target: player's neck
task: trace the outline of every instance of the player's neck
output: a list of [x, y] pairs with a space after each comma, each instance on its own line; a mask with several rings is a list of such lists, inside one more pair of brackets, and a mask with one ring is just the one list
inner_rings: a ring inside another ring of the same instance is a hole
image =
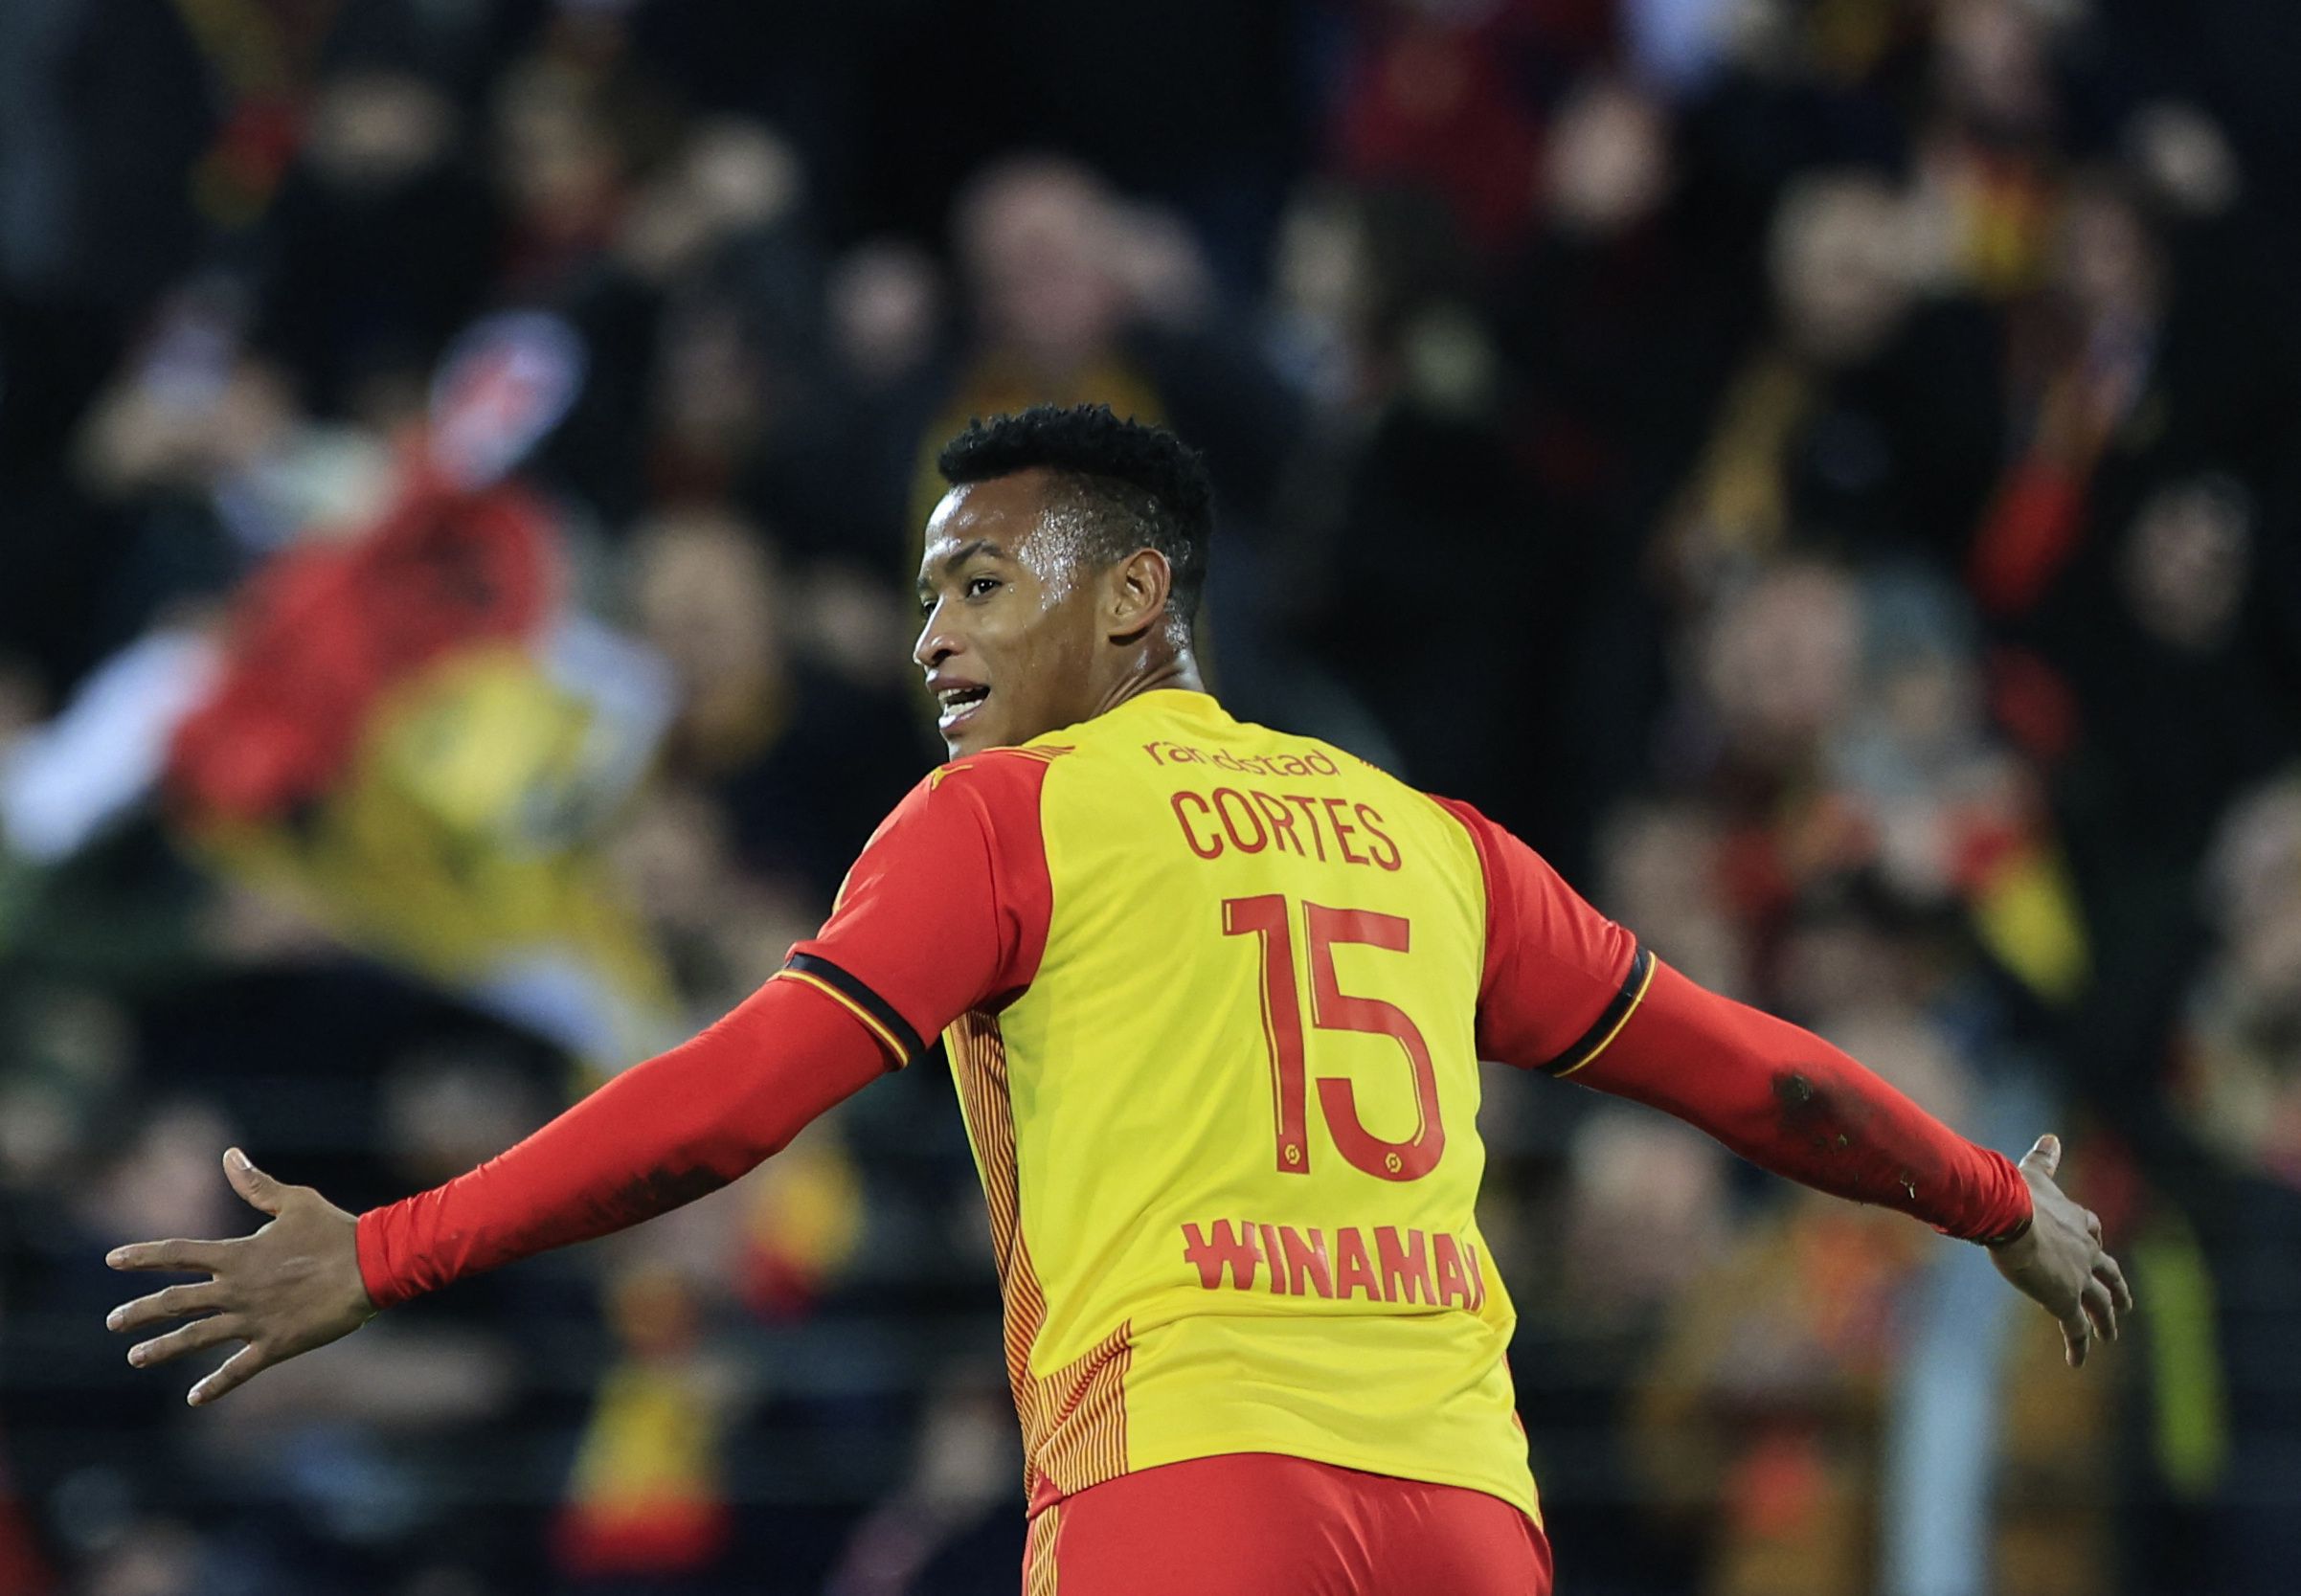
[[1143, 693], [1163, 689], [1178, 689], [1202, 692], [1207, 690], [1193, 654], [1186, 648], [1161, 650], [1157, 656], [1130, 663], [1128, 668], [1099, 695], [1094, 713], [1098, 716]]

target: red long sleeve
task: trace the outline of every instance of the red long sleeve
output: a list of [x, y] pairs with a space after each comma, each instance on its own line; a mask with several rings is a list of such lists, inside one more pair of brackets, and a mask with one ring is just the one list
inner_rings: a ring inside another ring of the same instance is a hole
[[2032, 1213], [2027, 1185], [2009, 1159], [1965, 1140], [1839, 1049], [1804, 1029], [1706, 991], [1652, 957], [1630, 933], [1587, 904], [1532, 848], [1467, 804], [1440, 798], [1464, 825], [1478, 847], [1487, 896], [1487, 954], [1478, 1000], [1478, 1039], [1482, 1057], [1575, 1079], [1588, 1087], [1656, 1106], [1692, 1124], [1764, 1168], [1839, 1197], [1899, 1208], [1965, 1240], [1994, 1238], [2018, 1229]]
[[1644, 994], [1609, 1044], [1572, 1076], [1582, 1085], [1657, 1107], [1694, 1125], [1753, 1163], [1838, 1197], [1897, 1208], [1961, 1239], [1981, 1240], [2012, 1233], [2032, 1216], [2028, 1186], [2010, 1159], [1958, 1135], [1843, 1052], [1805, 1029], [1705, 990], [1657, 960]]
[[807, 1123], [884, 1072], [891, 1060], [877, 1038], [840, 1000], [797, 979], [772, 979], [719, 1022], [688, 1043], [621, 1073], [499, 1157], [437, 1188], [364, 1213], [357, 1226], [358, 1262], [371, 1299], [381, 1309], [518, 1258], [625, 1228], [725, 1186], [783, 1146]]
[[922, 780], [880, 826], [853, 866], [820, 934], [798, 944], [779, 975], [701, 1036], [618, 1077], [499, 1158], [438, 1188], [361, 1216], [358, 1259], [372, 1300], [380, 1308], [523, 1256], [625, 1228], [726, 1185], [786, 1144], [801, 1128], [882, 1072], [911, 1063], [957, 1017], [1028, 983], [1044, 945], [1049, 898], [1037, 807], [1048, 762], [1062, 751], [1007, 750], [951, 763]]

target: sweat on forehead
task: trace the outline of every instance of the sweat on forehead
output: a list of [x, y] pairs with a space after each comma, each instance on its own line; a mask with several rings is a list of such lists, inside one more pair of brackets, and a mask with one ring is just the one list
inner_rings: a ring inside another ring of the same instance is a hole
[[1015, 560], [1043, 577], [1081, 562], [1106, 564], [1153, 542], [1146, 528], [1136, 526], [1137, 514], [1109, 504], [1107, 495], [1086, 486], [1070, 474], [1041, 470], [955, 489], [930, 526], [921, 580], [934, 579], [977, 554]]
[[1098, 555], [1107, 559], [1110, 551], [1101, 547], [1108, 539], [1100, 536], [1095, 515], [1084, 500], [1058, 480], [1044, 497], [1042, 511], [1016, 555], [1044, 576], [1052, 569], [1066, 568]]

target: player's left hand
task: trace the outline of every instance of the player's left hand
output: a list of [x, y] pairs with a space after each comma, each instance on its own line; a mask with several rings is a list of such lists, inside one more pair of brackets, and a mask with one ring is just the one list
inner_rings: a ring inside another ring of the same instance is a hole
[[2032, 1193], [2034, 1222], [2018, 1239], [1990, 1248], [1993, 1260], [2008, 1281], [2051, 1312], [2062, 1326], [2067, 1363], [2082, 1366], [2096, 1337], [2116, 1339], [2119, 1315], [2132, 1313], [2135, 1301], [2119, 1265], [2104, 1248], [2101, 1219], [2069, 1198], [2056, 1183], [2062, 1150], [2058, 1135], [2042, 1135], [2018, 1166]]
[[213, 1241], [167, 1240], [118, 1247], [105, 1259], [110, 1268], [207, 1274], [206, 1283], [173, 1285], [114, 1309], [105, 1320], [109, 1330], [125, 1333], [182, 1318], [192, 1322], [137, 1344], [127, 1353], [129, 1363], [146, 1368], [228, 1340], [243, 1342], [242, 1349], [192, 1387], [186, 1401], [195, 1406], [220, 1398], [267, 1367], [344, 1337], [375, 1314], [357, 1265], [356, 1220], [309, 1187], [285, 1185], [258, 1170], [237, 1147], [224, 1156], [225, 1176], [237, 1193], [271, 1219], [249, 1237]]

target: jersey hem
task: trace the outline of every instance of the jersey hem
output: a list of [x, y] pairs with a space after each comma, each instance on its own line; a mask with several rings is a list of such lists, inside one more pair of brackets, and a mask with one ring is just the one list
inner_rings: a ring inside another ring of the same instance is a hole
[[[1207, 1457], [1251, 1453], [1272, 1453], [1385, 1476], [1481, 1492], [1515, 1506], [1546, 1534], [1537, 1489], [1528, 1475], [1523, 1494], [1491, 1477], [1420, 1467], [1407, 1468], [1394, 1456], [1364, 1452], [1345, 1447], [1315, 1447], [1271, 1438], [1239, 1437], [1212, 1443], [1175, 1455], [1134, 1461], [1125, 1473], [1139, 1472], [1151, 1468]], [[1031, 1518], [1081, 1492], [1073, 1491], [1052, 1498], [1026, 1515]]]

